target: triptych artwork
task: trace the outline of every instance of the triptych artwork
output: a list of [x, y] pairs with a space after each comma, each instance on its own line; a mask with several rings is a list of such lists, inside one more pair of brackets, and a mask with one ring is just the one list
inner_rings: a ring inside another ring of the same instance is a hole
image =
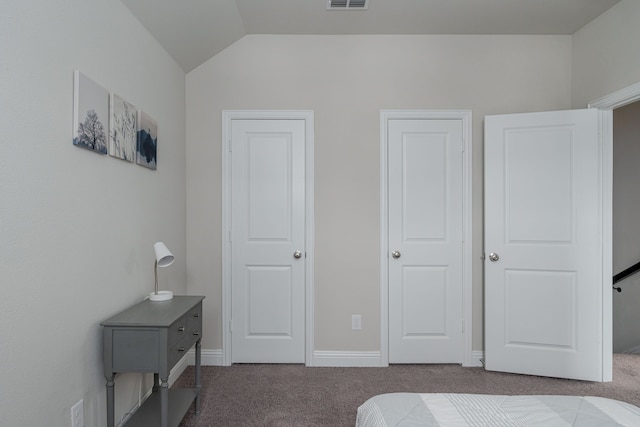
[[157, 123], [149, 116], [119, 96], [108, 91], [78, 71], [74, 72], [74, 108], [73, 141], [74, 145], [140, 165], [153, 170], [157, 168]]

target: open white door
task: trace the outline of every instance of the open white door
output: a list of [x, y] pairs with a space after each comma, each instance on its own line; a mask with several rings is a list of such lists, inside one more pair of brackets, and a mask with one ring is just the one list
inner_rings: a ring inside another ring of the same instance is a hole
[[605, 366], [603, 355], [603, 341], [612, 338], [604, 315], [611, 315], [610, 310], [603, 310], [603, 290], [610, 291], [609, 286], [603, 282], [602, 223], [602, 148], [599, 133], [599, 111], [583, 110], [489, 116], [485, 118], [485, 365], [488, 370], [596, 381], [611, 380], [611, 366]]

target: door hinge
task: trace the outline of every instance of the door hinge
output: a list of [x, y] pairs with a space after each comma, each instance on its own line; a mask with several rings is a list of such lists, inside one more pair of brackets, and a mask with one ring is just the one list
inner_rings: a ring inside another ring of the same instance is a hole
[[228, 140], [228, 151], [231, 152], [232, 152], [232, 141], [230, 140]]
[[463, 317], [461, 320], [461, 333], [464, 333], [465, 331], [465, 321]]
[[233, 332], [233, 321], [231, 320], [229, 320], [229, 331], [230, 333]]

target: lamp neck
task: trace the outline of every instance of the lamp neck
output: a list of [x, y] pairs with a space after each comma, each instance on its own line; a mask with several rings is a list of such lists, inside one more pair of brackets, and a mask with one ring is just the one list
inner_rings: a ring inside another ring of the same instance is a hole
[[158, 292], [158, 284], [157, 267], [157, 260], [155, 260], [154, 263], [154, 267], [155, 285], [155, 293], [157, 296]]

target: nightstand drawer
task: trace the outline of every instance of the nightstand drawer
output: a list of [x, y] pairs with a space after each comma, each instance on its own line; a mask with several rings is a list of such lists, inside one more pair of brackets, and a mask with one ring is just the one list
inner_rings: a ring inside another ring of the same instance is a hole
[[186, 316], [187, 326], [190, 331], [195, 329], [199, 331], [202, 329], [202, 304], [200, 303], [187, 313]]
[[175, 364], [182, 358], [195, 343], [199, 337], [195, 337], [190, 334], [183, 337], [179, 342], [169, 349], [168, 357], [169, 369], [172, 369]]
[[175, 322], [169, 327], [168, 334], [168, 347], [170, 348], [180, 341], [188, 334], [189, 328], [189, 318], [186, 314], [179, 319], [179, 320]]
[[169, 348], [168, 359], [170, 366], [173, 367], [195, 343], [201, 337], [202, 325], [202, 304], [199, 303], [173, 324], [169, 327], [168, 346]]
[[112, 372], [157, 372], [160, 365], [160, 358], [158, 352], [160, 345], [160, 333], [158, 329], [148, 328], [115, 328], [108, 331], [111, 335], [113, 349], [110, 353], [111, 357], [110, 363]]

